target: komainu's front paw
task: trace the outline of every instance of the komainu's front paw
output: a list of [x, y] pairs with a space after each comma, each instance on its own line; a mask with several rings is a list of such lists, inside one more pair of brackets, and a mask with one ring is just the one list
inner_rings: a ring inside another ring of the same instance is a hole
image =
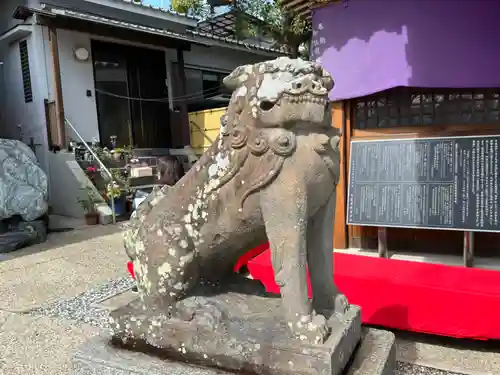
[[326, 318], [322, 315], [314, 315], [310, 316], [306, 315], [307, 316], [303, 316], [297, 321], [289, 323], [290, 328], [296, 337], [303, 341], [313, 344], [322, 344], [328, 336], [330, 332], [327, 322]]
[[347, 312], [349, 305], [347, 298], [342, 293], [338, 293], [329, 299], [322, 299], [319, 301], [313, 301], [314, 310], [327, 317], [331, 317], [333, 315], [340, 317], [344, 315]]

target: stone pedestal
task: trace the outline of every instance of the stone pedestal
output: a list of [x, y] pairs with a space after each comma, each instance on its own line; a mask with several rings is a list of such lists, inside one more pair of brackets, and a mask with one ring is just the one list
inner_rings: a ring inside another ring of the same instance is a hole
[[[154, 356], [115, 347], [110, 344], [109, 337], [94, 337], [78, 349], [73, 358], [73, 374], [78, 375], [229, 375], [229, 373], [215, 368], [199, 367], [175, 361], [164, 360]], [[349, 363], [348, 368], [344, 373], [348, 375], [393, 375], [395, 366], [395, 338], [391, 332], [364, 328], [362, 332], [362, 338]]]
[[[177, 374], [190, 373], [211, 374], [221, 372], [269, 375], [338, 375], [347, 373], [343, 370], [351, 365], [351, 374], [390, 374], [393, 367], [393, 334], [369, 330], [360, 344], [362, 333], [359, 307], [351, 305], [343, 317], [330, 317], [329, 324], [331, 332], [324, 344], [312, 344], [293, 336], [282, 315], [281, 298], [266, 294], [261, 284], [255, 281], [238, 279], [223, 286], [203, 286], [190, 297], [179, 302], [174, 310], [167, 315], [163, 309], [156, 311], [144, 311], [142, 302], [138, 299], [113, 311], [110, 318], [113, 334], [111, 339], [100, 338], [88, 343], [75, 355], [75, 369], [78, 374]], [[194, 371], [193, 365], [201, 366]]]
[[281, 299], [273, 295], [267, 295], [259, 282], [237, 277], [221, 286], [202, 286], [189, 297], [179, 302], [174, 313], [171, 309], [168, 317], [163, 307], [156, 311], [143, 311], [143, 304], [139, 299], [111, 313], [111, 326], [114, 332], [112, 342], [115, 346], [151, 354], [178, 361], [223, 369], [227, 371], [280, 375], [338, 375], [344, 369], [360, 340], [361, 332], [360, 307], [351, 305], [349, 310], [340, 318], [332, 316], [328, 322], [331, 333], [325, 342], [319, 345], [312, 344], [293, 336], [283, 317]]

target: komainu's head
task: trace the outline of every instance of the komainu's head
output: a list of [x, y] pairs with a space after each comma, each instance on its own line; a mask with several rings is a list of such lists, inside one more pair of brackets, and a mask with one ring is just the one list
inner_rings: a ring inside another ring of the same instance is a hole
[[227, 112], [230, 122], [235, 121], [249, 123], [258, 128], [280, 127], [290, 129], [296, 126], [330, 126], [331, 113], [328, 94], [334, 85], [332, 77], [318, 63], [284, 57], [260, 63], [238, 67], [228, 76], [224, 80], [224, 84], [230, 89], [234, 91]]

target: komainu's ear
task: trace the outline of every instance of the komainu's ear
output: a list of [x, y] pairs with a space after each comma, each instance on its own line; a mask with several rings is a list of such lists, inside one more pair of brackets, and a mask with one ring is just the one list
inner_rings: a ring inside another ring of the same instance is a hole
[[223, 80], [224, 85], [230, 90], [234, 90], [246, 82], [253, 71], [253, 65], [244, 65], [238, 67], [231, 72], [228, 76], [226, 76]]

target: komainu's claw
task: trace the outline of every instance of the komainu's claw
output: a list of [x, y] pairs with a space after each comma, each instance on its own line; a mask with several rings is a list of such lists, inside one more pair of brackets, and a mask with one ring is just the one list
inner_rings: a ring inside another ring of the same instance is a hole
[[314, 315], [310, 316], [302, 316], [299, 320], [294, 323], [290, 323], [289, 325], [297, 338], [303, 341], [313, 344], [322, 344], [328, 336], [330, 332], [326, 319], [323, 315]]

